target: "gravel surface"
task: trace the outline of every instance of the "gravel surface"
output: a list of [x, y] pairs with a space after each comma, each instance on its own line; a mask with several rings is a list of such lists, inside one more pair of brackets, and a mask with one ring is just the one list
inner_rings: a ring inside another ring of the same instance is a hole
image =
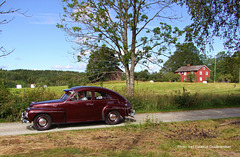
[[[136, 124], [143, 123], [148, 119], [155, 121], [169, 122], [186, 121], [200, 120], [207, 119], [216, 119], [225, 118], [236, 117], [240, 117], [240, 108], [227, 108], [225, 109], [216, 109], [198, 110], [190, 111], [174, 112], [158, 113], [154, 113], [136, 114], [134, 119], [130, 118], [128, 118], [132, 123]], [[74, 130], [87, 129], [102, 128], [119, 126], [123, 126], [124, 124], [125, 123], [121, 123], [117, 125], [107, 125], [103, 122], [80, 123], [70, 124], [54, 125], [50, 130], [44, 131], [38, 131], [33, 129], [32, 127], [32, 123], [26, 123], [28, 124], [17, 122], [13, 122], [15, 123], [0, 123], [0, 136], [13, 135], [30, 134], [34, 134], [47, 132], [51, 132], [67, 130]]]

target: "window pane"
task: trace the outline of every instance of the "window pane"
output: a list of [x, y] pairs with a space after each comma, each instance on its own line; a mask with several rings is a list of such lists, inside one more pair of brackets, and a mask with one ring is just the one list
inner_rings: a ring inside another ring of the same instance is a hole
[[74, 101], [80, 101], [87, 100], [91, 100], [91, 92], [89, 91], [79, 91], [81, 92], [76, 92], [73, 96], [71, 100]]
[[95, 99], [99, 100], [106, 99], [110, 99], [110, 95], [106, 93], [102, 92], [100, 92], [96, 91], [95, 94]]

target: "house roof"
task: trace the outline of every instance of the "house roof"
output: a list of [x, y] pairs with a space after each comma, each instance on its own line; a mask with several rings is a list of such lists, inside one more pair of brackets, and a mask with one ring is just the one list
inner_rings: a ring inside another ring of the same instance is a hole
[[197, 71], [201, 69], [202, 67], [206, 67], [207, 68], [211, 71], [206, 65], [195, 65], [193, 66], [183, 66], [181, 67], [177, 70], [174, 72], [186, 72]]

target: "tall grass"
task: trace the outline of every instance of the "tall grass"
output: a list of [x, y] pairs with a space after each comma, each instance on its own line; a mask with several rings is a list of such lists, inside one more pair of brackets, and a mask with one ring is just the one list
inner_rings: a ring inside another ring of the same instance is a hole
[[129, 100], [133, 107], [138, 113], [145, 112], [175, 111], [180, 110], [189, 110], [200, 109], [219, 108], [236, 107], [240, 107], [240, 94], [231, 94], [233, 93], [228, 94], [200, 93], [196, 92], [192, 93], [187, 90], [188, 89], [183, 88], [179, 90], [172, 91], [172, 93], [166, 94], [159, 94], [152, 90], [147, 88], [143, 89], [139, 89], [135, 91], [135, 93], [134, 97], [128, 97], [126, 94], [126, 89], [124, 88], [120, 88], [122, 89], [117, 89], [115, 90], [124, 96]]
[[[150, 112], [159, 112], [174, 111], [185, 110], [202, 109], [217, 108], [236, 107], [240, 107], [240, 84], [208, 84], [186, 83], [152, 83], [142, 82], [136, 83], [135, 93], [134, 97], [128, 97], [126, 93], [126, 86], [124, 82], [103, 82], [103, 87], [111, 89], [119, 93], [128, 99], [137, 113]], [[32, 101], [39, 101], [57, 99], [61, 96], [63, 88], [64, 90], [68, 86], [62, 86], [60, 87], [49, 87], [46, 89], [42, 88], [28, 89], [20, 89], [22, 90], [11, 89], [7, 94], [1, 93], [4, 99], [1, 99], [0, 104], [0, 119], [4, 119], [8, 121], [15, 121], [20, 119], [21, 114], [27, 107]], [[96, 86], [100, 86], [100, 84], [90, 84]]]
[[9, 121], [15, 121], [20, 119], [21, 113], [22, 112], [27, 108], [29, 104], [33, 101], [37, 102], [38, 101], [50, 100], [60, 98], [57, 96], [59, 95], [54, 92], [48, 89], [40, 88], [36, 88], [34, 89], [30, 89], [26, 90], [16, 91], [10, 93], [5, 101], [0, 103], [0, 118]]

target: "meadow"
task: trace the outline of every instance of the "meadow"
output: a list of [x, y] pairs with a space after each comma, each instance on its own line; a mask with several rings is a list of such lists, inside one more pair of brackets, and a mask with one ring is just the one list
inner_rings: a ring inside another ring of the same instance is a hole
[[[148, 82], [135, 82], [135, 93], [134, 97], [128, 97], [126, 93], [126, 86], [125, 81], [111, 81], [109, 82], [101, 82], [93, 84], [87, 84], [90, 86], [100, 86], [111, 89], [119, 93], [128, 99], [137, 113], [158, 112], [178, 111], [183, 110], [189, 110], [202, 109], [217, 108], [240, 107], [240, 84], [226, 83], [210, 83], [206, 84], [200, 83], [160, 82], [156, 82], [152, 83]], [[18, 121], [22, 112], [26, 109], [30, 102], [35, 101], [40, 101], [47, 100], [56, 99], [60, 98], [63, 93], [62, 89], [63, 90], [69, 88], [66, 86], [56, 86], [52, 87], [47, 87], [46, 89], [39, 87], [34, 89], [28, 88], [19, 89], [11, 88], [10, 91], [11, 95], [5, 100], [6, 102], [1, 104], [0, 119], [4, 119], [6, 121]]]
[[[183, 89], [183, 86], [188, 92], [192, 93], [211, 94], [240, 94], [240, 84], [234, 83], [210, 83], [206, 84], [200, 83], [192, 83], [172, 82], [156, 82], [152, 83], [148, 82], [136, 81], [135, 84], [135, 90], [138, 91], [148, 91], [153, 92], [156, 94], [162, 95], [175, 93], [175, 92]], [[107, 81], [102, 83], [100, 82], [96, 83], [88, 84], [88, 86], [99, 86], [113, 90], [120, 92], [120, 94], [125, 95], [124, 89], [126, 89], [126, 82], [124, 81]], [[68, 88], [68, 86], [51, 86], [47, 88], [55, 92], [55, 93], [60, 95], [64, 92], [61, 91]], [[11, 88], [12, 93], [13, 92], [17, 91], [32, 90], [29, 88], [23, 88], [21, 89]]]

